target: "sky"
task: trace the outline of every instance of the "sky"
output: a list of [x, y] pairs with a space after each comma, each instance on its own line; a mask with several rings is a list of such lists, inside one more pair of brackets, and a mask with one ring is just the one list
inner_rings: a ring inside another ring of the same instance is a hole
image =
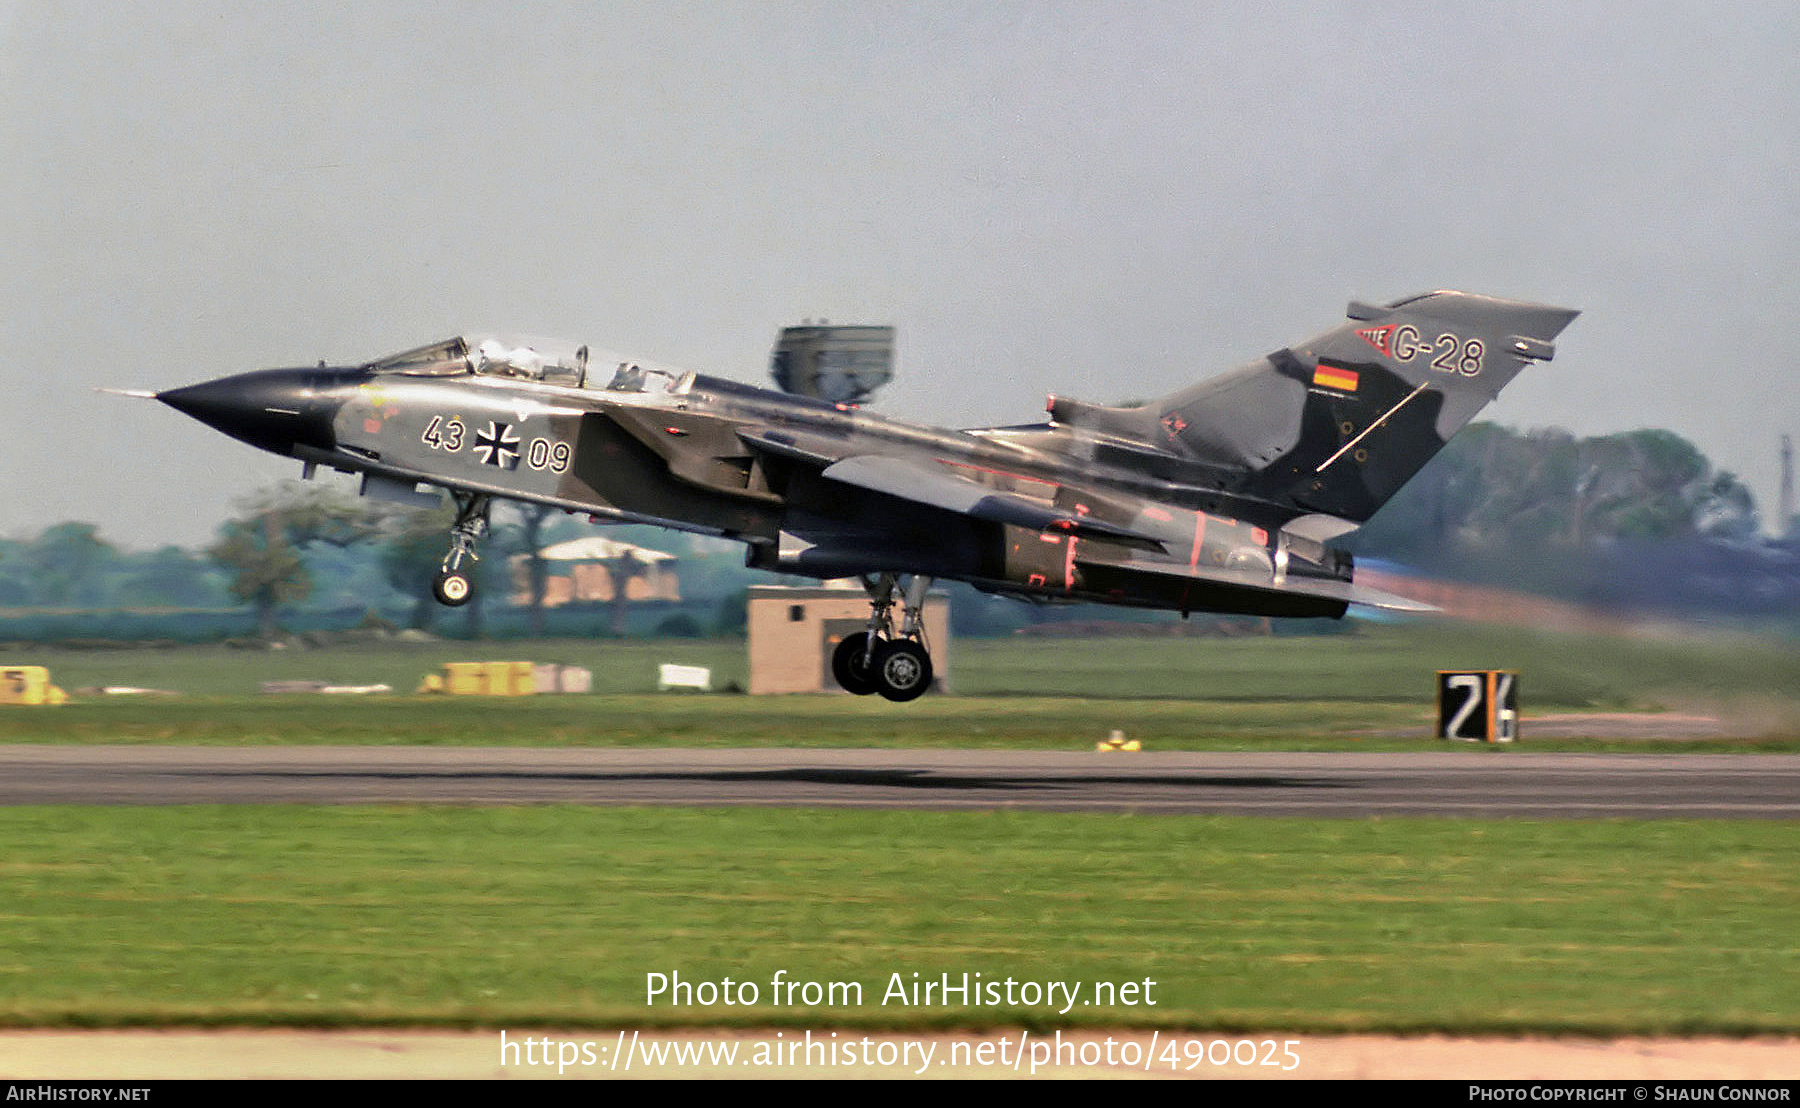
[[0, 386], [6, 401], [0, 467], [15, 493], [0, 506], [0, 537], [29, 538], [56, 521], [87, 520], [123, 549], [206, 544], [237, 501], [298, 472], [299, 463], [255, 452], [163, 406], [93, 393], [94, 386], [164, 389], [264, 366], [354, 363], [470, 330], [548, 335], [761, 384], [778, 327], [807, 319], [896, 325], [898, 376], [877, 401], [888, 415], [959, 427], [1036, 421], [1048, 391], [1108, 403], [1166, 393], [1337, 325], [1345, 305], [1447, 287], [1582, 309], [1550, 364], [1529, 368], [1482, 417], [1522, 429], [1555, 425], [1589, 436], [1657, 426], [1679, 432], [1751, 486], [1766, 520], [1775, 515], [1780, 434], [1800, 435], [1800, 12], [1793, 0], [1299, 3], [797, 0], [319, 4], [0, 2]]

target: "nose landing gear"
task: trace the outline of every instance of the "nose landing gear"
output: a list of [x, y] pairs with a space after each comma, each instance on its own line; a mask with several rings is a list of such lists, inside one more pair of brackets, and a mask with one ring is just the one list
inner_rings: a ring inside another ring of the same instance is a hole
[[[884, 573], [873, 579], [864, 578], [863, 583], [869, 594], [872, 611], [868, 630], [844, 638], [834, 651], [831, 671], [841, 687], [856, 695], [878, 693], [892, 702], [906, 702], [917, 698], [929, 688], [935, 674], [923, 634], [923, 606], [932, 578], [919, 575], [911, 577], [902, 595], [896, 574]], [[892, 608], [903, 595], [906, 612], [897, 632], [894, 626]]]
[[475, 588], [471, 568], [465, 568], [465, 561], [471, 563], [480, 560], [474, 546], [488, 530], [489, 497], [472, 494], [453, 494], [458, 511], [450, 536], [451, 546], [432, 585], [433, 597], [441, 604], [452, 607], [464, 606], [472, 598]]

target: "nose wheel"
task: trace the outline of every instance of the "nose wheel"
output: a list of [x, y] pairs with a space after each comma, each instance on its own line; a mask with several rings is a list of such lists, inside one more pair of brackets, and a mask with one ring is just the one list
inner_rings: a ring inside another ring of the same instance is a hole
[[922, 605], [932, 579], [921, 576], [912, 577], [904, 593], [905, 615], [898, 630], [893, 626], [892, 609], [900, 594], [894, 574], [883, 574], [878, 578], [864, 581], [872, 607], [869, 630], [844, 637], [833, 652], [832, 674], [842, 688], [858, 696], [876, 693], [893, 702], [906, 702], [917, 698], [930, 688], [935, 670], [923, 638]]
[[439, 604], [451, 607], [459, 607], [467, 603], [473, 594], [474, 584], [469, 574], [461, 570], [442, 570], [435, 578], [432, 585], [433, 596]]
[[451, 607], [462, 607], [472, 599], [475, 589], [471, 563], [480, 560], [475, 547], [488, 528], [489, 498], [470, 494], [454, 494], [458, 512], [451, 531], [450, 546], [432, 586], [433, 598], [440, 604]]

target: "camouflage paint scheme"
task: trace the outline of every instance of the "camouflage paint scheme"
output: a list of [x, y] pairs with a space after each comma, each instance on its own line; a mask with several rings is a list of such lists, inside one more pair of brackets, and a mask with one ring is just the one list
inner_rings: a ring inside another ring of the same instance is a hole
[[1284, 616], [1340, 616], [1351, 602], [1398, 608], [1423, 607], [1355, 584], [1351, 558], [1325, 544], [1366, 520], [1526, 365], [1553, 357], [1553, 341], [1577, 312], [1456, 292], [1436, 292], [1380, 306], [1352, 303], [1347, 324], [1137, 408], [1108, 407], [1051, 396], [1047, 423], [959, 431], [910, 424], [870, 411], [629, 362], [588, 366], [587, 350], [548, 360], [534, 350], [510, 361], [460, 338], [353, 367], [263, 370], [157, 394], [164, 402], [260, 448], [365, 477], [364, 492], [415, 501], [419, 483], [450, 489], [465, 504], [491, 496], [548, 504], [603, 519], [647, 522], [744, 541], [750, 566], [823, 578], [890, 573], [954, 579], [1020, 598]]

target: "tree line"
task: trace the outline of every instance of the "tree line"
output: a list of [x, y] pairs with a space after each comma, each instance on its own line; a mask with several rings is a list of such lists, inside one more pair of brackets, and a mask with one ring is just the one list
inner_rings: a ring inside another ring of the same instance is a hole
[[[548, 564], [537, 553], [547, 545], [592, 533], [594, 527], [561, 511], [537, 505], [497, 503], [475, 569], [477, 587], [472, 602], [453, 613], [433, 601], [430, 586], [447, 549], [453, 513], [449, 508], [422, 510], [356, 496], [335, 486], [288, 481], [235, 504], [236, 515], [220, 524], [214, 541], [198, 551], [170, 545], [150, 552], [125, 552], [103, 538], [94, 523], [58, 523], [29, 540], [0, 540], [0, 610], [206, 610], [246, 608], [253, 612], [260, 637], [277, 636], [281, 613], [308, 610], [404, 611], [398, 622], [425, 630], [454, 619], [459, 632], [479, 638], [490, 606], [512, 606], [515, 595], [524, 593], [528, 634], [542, 634]], [[683, 555], [683, 590], [698, 598], [743, 587], [749, 574], [735, 548], [724, 557]], [[605, 625], [614, 634], [624, 631], [624, 582], [645, 569], [643, 562], [624, 555], [607, 565], [619, 585]], [[608, 535], [638, 545], [665, 547], [682, 539], [653, 527], [610, 527]], [[515, 574], [514, 561], [525, 554], [523, 574]]]
[[1754, 540], [1761, 524], [1752, 494], [1734, 474], [1717, 470], [1696, 446], [1670, 431], [1649, 429], [1583, 439], [1556, 428], [1522, 432], [1478, 422], [1454, 439], [1359, 532], [1359, 549], [1403, 559], [1426, 557], [1448, 548], [1584, 548], [1620, 540]]
[[[1436, 574], [1557, 594], [1579, 594], [1632, 569], [1618, 566], [1618, 551], [1659, 550], [1631, 560], [1679, 577], [1684, 559], [1704, 561], [1713, 577], [1731, 574], [1721, 549], [1759, 543], [1759, 518], [1751, 493], [1732, 473], [1717, 471], [1693, 443], [1662, 429], [1582, 439], [1558, 429], [1523, 431], [1476, 423], [1458, 436], [1347, 543], [1359, 557], [1388, 559]], [[447, 548], [451, 511], [415, 509], [363, 498], [326, 484], [291, 481], [244, 500], [203, 550], [166, 546], [147, 552], [122, 552], [88, 522], [57, 523], [32, 539], [0, 540], [0, 608], [105, 609], [206, 609], [245, 606], [254, 612], [262, 635], [274, 635], [281, 611], [405, 605], [409, 626], [428, 627], [445, 615], [430, 598], [430, 583]], [[556, 510], [534, 505], [496, 504], [491, 533], [483, 543], [475, 601], [460, 617], [479, 635], [485, 606], [514, 594], [513, 555], [526, 555], [523, 589], [531, 633], [540, 633], [547, 566], [536, 554], [547, 544], [592, 533], [589, 524]], [[730, 599], [762, 576], [743, 569], [735, 548], [708, 556], [684, 556], [681, 573], [684, 595]], [[642, 545], [665, 548], [681, 540], [658, 529], [625, 527], [607, 532]], [[1758, 555], [1777, 583], [1757, 586], [1781, 597], [1790, 563]], [[614, 572], [621, 579], [634, 571], [627, 561]], [[1783, 528], [1792, 544], [1800, 519]], [[614, 610], [614, 631], [622, 627], [622, 604]]]

